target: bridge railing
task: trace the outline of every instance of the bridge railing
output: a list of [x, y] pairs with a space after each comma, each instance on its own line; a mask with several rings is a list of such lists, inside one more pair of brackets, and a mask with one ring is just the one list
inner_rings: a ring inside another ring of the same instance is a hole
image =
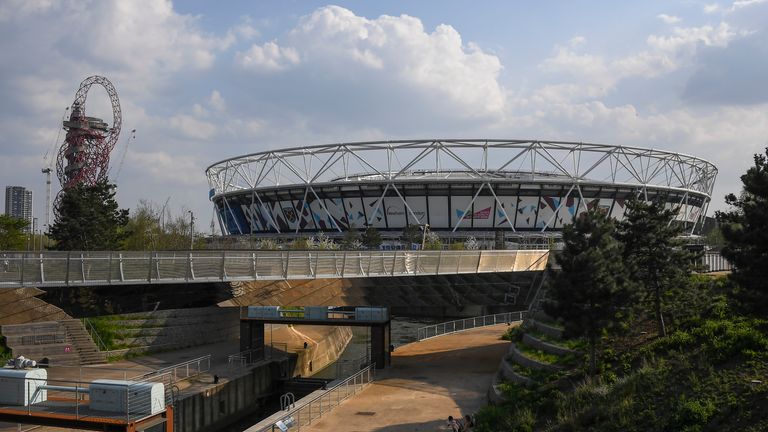
[[526, 317], [527, 311], [520, 311], [516, 312], [510, 312], [469, 318], [447, 322], [437, 324], [423, 327], [417, 329], [417, 340], [419, 341], [435, 337], [480, 327], [494, 325], [504, 323], [520, 322]]
[[370, 277], [385, 276], [450, 274], [544, 270], [549, 250], [503, 250], [499, 251], [180, 251], [146, 252], [0, 252], [0, 287], [43, 286], [71, 286], [180, 283], [185, 282], [213, 282], [224, 281]]

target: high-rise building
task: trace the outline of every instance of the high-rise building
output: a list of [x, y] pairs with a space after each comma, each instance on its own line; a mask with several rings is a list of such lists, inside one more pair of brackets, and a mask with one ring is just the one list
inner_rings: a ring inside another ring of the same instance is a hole
[[33, 214], [33, 210], [32, 191], [20, 186], [6, 186], [5, 203], [5, 214], [16, 218], [20, 218], [28, 221], [28, 225], [25, 231], [29, 232], [32, 228]]

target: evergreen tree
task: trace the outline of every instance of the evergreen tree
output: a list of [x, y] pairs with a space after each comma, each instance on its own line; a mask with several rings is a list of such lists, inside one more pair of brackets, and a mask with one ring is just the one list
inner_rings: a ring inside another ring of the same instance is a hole
[[422, 227], [413, 224], [409, 224], [408, 226], [404, 228], [402, 232], [401, 239], [406, 244], [406, 248], [409, 249], [411, 248], [411, 244], [417, 244], [421, 245], [422, 241], [423, 234]]
[[544, 307], [546, 313], [561, 320], [564, 325], [564, 336], [569, 337], [586, 337], [590, 347], [590, 373], [595, 375], [597, 367], [597, 341], [604, 330], [610, 328], [615, 322], [615, 316], [626, 301], [626, 271], [622, 261], [623, 246], [615, 239], [615, 223], [607, 215], [598, 209], [593, 209], [581, 215], [573, 224], [565, 226], [563, 232], [564, 250], [555, 257], [562, 270], [555, 271], [550, 267], [548, 271], [551, 278]]
[[633, 280], [645, 295], [645, 299], [651, 301], [660, 336], [666, 336], [667, 332], [663, 311], [663, 297], [673, 288], [687, 284], [697, 256], [684, 248], [679, 236], [682, 232], [682, 225], [673, 221], [678, 211], [664, 208], [664, 203], [660, 201], [646, 202], [634, 198], [627, 201], [624, 218], [618, 227], [618, 238], [624, 245], [624, 259]]
[[30, 224], [26, 220], [9, 216], [8, 215], [0, 214], [0, 250], [20, 250], [24, 249], [27, 242], [27, 235], [23, 230]]
[[49, 236], [56, 241], [55, 250], [113, 250], [118, 249], [127, 233], [125, 229], [129, 219], [128, 210], [119, 208], [115, 198], [115, 186], [104, 181], [91, 186], [85, 185], [78, 185], [62, 193], [57, 209], [55, 222], [51, 227]]
[[736, 295], [746, 308], [764, 314], [768, 305], [768, 243], [768, 147], [765, 154], [754, 154], [754, 163], [741, 178], [743, 190], [740, 196], [730, 194], [726, 196], [726, 203], [735, 208], [729, 211], [716, 213], [725, 241], [725, 245], [720, 253], [735, 266], [730, 276], [739, 286]]
[[378, 229], [372, 226], [369, 226], [362, 235], [361, 239], [362, 243], [366, 248], [371, 249], [378, 249], [382, 242], [382, 239]]

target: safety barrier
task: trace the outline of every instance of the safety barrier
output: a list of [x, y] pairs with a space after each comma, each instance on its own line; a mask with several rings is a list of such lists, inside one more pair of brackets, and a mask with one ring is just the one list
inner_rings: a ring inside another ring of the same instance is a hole
[[469, 318], [458, 320], [422, 327], [417, 330], [417, 340], [421, 341], [427, 339], [448, 334], [469, 330], [475, 328], [503, 323], [521, 322], [527, 315], [526, 310], [517, 312], [510, 312]]
[[150, 252], [0, 252], [0, 288], [67, 286], [147, 284], [206, 282], [332, 278], [381, 277], [411, 275], [434, 275], [544, 270], [549, 250], [512, 250], [474, 251], [202, 251]]
[[345, 400], [360, 392], [373, 381], [375, 365], [370, 365], [316, 396], [306, 401], [300, 399], [294, 407], [280, 416], [279, 422], [285, 429], [280, 428], [276, 422], [262, 427], [248, 428], [246, 432], [268, 432], [294, 430], [299, 431], [307, 427], [338, 406]]

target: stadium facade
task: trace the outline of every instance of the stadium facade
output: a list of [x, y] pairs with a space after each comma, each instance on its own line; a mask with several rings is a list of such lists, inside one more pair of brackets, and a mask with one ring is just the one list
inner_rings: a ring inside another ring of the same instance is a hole
[[696, 234], [702, 227], [718, 169], [706, 160], [678, 153], [652, 149], [587, 143], [521, 140], [435, 139], [429, 140], [362, 142], [334, 144], [266, 151], [229, 159], [211, 165], [206, 171], [210, 187], [209, 196], [214, 205], [223, 233], [230, 235], [305, 235], [321, 231], [339, 234], [349, 230], [363, 230], [370, 225], [384, 232], [401, 232], [408, 224], [429, 225], [430, 230], [449, 236], [485, 234], [502, 231], [507, 235], [556, 235], [579, 214], [593, 207], [601, 208], [620, 221], [623, 216], [626, 200], [635, 194], [645, 200], [662, 199], [668, 207], [679, 209], [677, 219], [689, 234]]

